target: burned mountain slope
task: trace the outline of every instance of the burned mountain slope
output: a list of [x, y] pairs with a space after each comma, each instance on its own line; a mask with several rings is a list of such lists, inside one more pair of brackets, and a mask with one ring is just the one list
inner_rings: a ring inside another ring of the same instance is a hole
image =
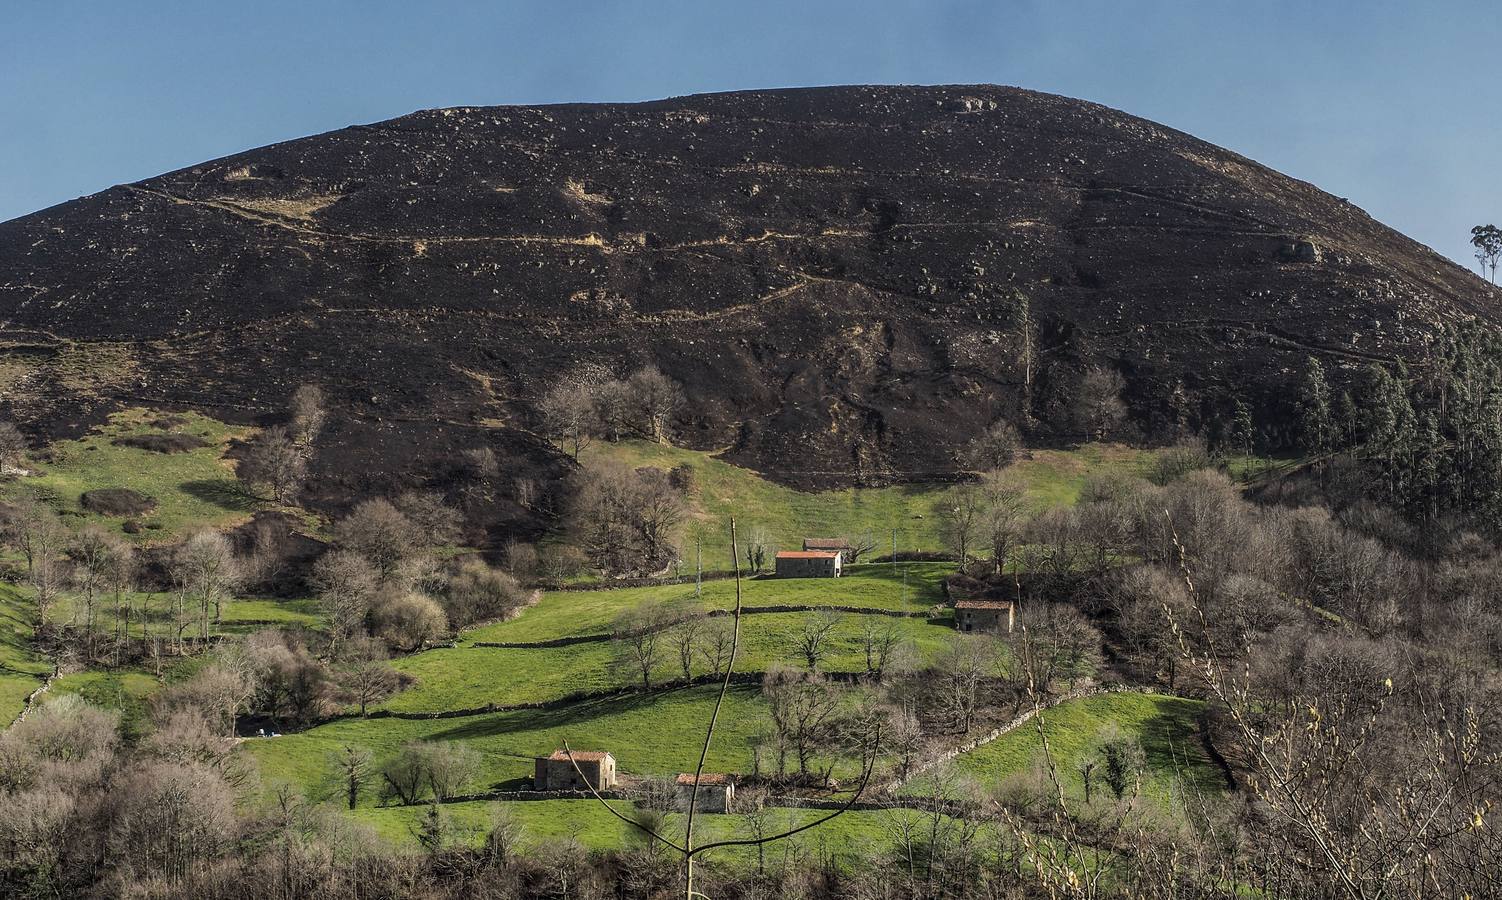
[[335, 494], [404, 477], [418, 461], [490, 441], [516, 459], [543, 460], [550, 451], [530, 432], [534, 400], [563, 373], [588, 360], [623, 371], [651, 362], [683, 384], [689, 401], [676, 430], [690, 446], [728, 448], [730, 458], [791, 482], [814, 485], [935, 476], [953, 470], [952, 447], [1001, 415], [1028, 422], [1037, 437], [1068, 436], [1057, 411], [1085, 364], [1110, 364], [1127, 376], [1133, 413], [1151, 434], [1213, 414], [1233, 393], [1271, 397], [1308, 353], [1351, 364], [1400, 358], [1419, 362], [1441, 324], [1495, 315], [1496, 301], [1479, 279], [1344, 202], [1193, 137], [1094, 104], [1011, 88], [966, 87], [799, 89], [698, 96], [648, 103], [442, 109], [274, 145], [82, 198], [0, 226], [0, 302], [11, 413], [33, 426], [78, 425], [121, 403], [194, 406], [239, 420], [270, 415], [300, 382], [321, 383], [338, 411], [329, 437], [343, 454], [321, 489]]

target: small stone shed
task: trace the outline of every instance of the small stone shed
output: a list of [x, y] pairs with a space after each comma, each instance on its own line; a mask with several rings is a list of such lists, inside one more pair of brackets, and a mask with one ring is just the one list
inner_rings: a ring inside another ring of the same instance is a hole
[[1014, 605], [1011, 601], [993, 600], [962, 599], [957, 601], [954, 607], [955, 623], [957, 630], [964, 632], [1012, 632], [1014, 625]]
[[798, 578], [841, 577], [843, 562], [843, 554], [838, 551], [784, 551], [776, 554], [775, 561], [775, 573], [777, 577]]
[[[572, 755], [579, 768], [577, 773], [567, 753], [560, 749], [548, 756], [535, 758], [534, 788], [538, 790], [584, 790], [591, 786], [598, 791], [613, 789], [618, 783], [615, 758], [607, 751], [573, 751]], [[585, 780], [578, 778], [581, 771]]]
[[[696, 811], [721, 814], [730, 812], [734, 797], [734, 782], [732, 776], [725, 774], [703, 773], [699, 776], [699, 788], [697, 798]], [[677, 794], [680, 808], [686, 811], [693, 793], [694, 777], [692, 773], [678, 774], [676, 780]]]

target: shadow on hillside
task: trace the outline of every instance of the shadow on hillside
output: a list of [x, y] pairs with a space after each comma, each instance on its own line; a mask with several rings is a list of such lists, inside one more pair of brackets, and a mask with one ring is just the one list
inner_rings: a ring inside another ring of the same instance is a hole
[[257, 507], [257, 501], [246, 495], [239, 483], [233, 479], [223, 478], [221, 479], [205, 479], [183, 482], [178, 486], [182, 491], [199, 500], [213, 504], [228, 511], [239, 512], [253, 512]]
[[[594, 720], [648, 710], [661, 702], [669, 702], [686, 694], [701, 694], [707, 702], [715, 690], [712, 686], [694, 685], [647, 693], [585, 700], [560, 708], [515, 710], [477, 717], [460, 725], [433, 733], [427, 740], [463, 740], [490, 737], [500, 734], [570, 728], [582, 728]], [[732, 691], [755, 691], [752, 687], [732, 686]]]
[[1141, 741], [1150, 768], [1177, 774], [1202, 790], [1224, 790], [1226, 786], [1213, 766], [1207, 763], [1206, 752], [1199, 735], [1198, 718], [1200, 706], [1192, 701], [1174, 698], [1161, 701], [1159, 705], [1160, 713], [1144, 721], [1141, 726]]

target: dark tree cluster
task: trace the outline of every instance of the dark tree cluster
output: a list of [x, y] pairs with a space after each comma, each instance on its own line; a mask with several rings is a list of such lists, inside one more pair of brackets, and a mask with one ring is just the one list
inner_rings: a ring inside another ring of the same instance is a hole
[[1301, 447], [1313, 457], [1321, 491], [1338, 508], [1363, 499], [1402, 511], [1412, 520], [1433, 523], [1450, 517], [1493, 534], [1502, 530], [1502, 338], [1476, 325], [1449, 330], [1422, 371], [1412, 374], [1403, 366], [1369, 365], [1346, 384], [1334, 384], [1320, 361], [1309, 359], [1296, 392], [1293, 417]]
[[634, 468], [613, 460], [598, 460], [584, 467], [577, 476], [570, 511], [571, 532], [575, 542], [596, 569], [611, 574], [654, 574], [662, 571], [679, 556], [674, 534], [686, 511], [685, 499], [667, 471], [653, 467]]
[[635, 437], [661, 443], [667, 442], [673, 420], [685, 402], [681, 386], [650, 364], [620, 380], [598, 366], [585, 366], [559, 379], [539, 400], [537, 409], [543, 432], [566, 450], [577, 460], [583, 450], [596, 438], [617, 441], [627, 437]]

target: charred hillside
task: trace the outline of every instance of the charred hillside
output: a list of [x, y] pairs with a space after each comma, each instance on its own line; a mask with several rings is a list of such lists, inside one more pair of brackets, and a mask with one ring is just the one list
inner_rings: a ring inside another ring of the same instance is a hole
[[321, 490], [335, 494], [402, 477], [416, 465], [482, 443], [546, 466], [550, 451], [530, 433], [532, 402], [564, 371], [593, 360], [622, 372], [650, 361], [683, 384], [690, 401], [676, 431], [691, 446], [729, 448], [731, 458], [786, 480], [821, 484], [925, 476], [953, 469], [952, 447], [999, 415], [1029, 422], [1036, 439], [1060, 436], [1057, 409], [1085, 364], [1105, 363], [1125, 374], [1135, 419], [1149, 435], [1216, 415], [1234, 394], [1266, 400], [1311, 352], [1338, 366], [1401, 358], [1418, 363], [1442, 323], [1496, 314], [1496, 301], [1479, 279], [1337, 198], [1193, 137], [1098, 105], [1013, 88], [862, 87], [731, 93], [645, 103], [439, 109], [267, 147], [99, 193], [0, 225], [0, 312], [10, 413], [35, 428], [76, 427], [123, 403], [195, 406], [235, 420], [271, 415], [300, 382], [320, 382], [337, 408]]

